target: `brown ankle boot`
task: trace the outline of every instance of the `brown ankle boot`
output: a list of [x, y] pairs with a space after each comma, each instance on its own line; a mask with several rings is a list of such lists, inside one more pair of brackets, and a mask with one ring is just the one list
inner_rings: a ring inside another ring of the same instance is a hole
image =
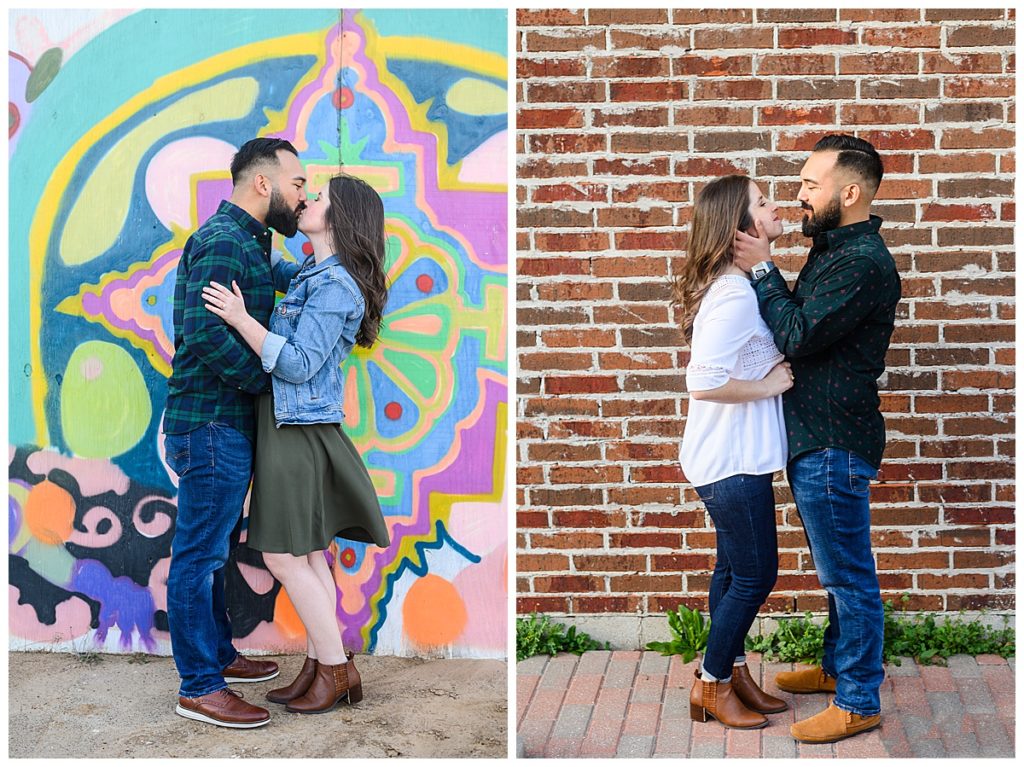
[[289, 702], [285, 710], [297, 713], [324, 713], [334, 708], [341, 699], [345, 698], [350, 703], [357, 703], [362, 700], [361, 678], [351, 658], [346, 664], [328, 665], [318, 662], [314, 677], [308, 690], [301, 696]]
[[706, 722], [709, 716], [717, 720], [726, 727], [740, 729], [754, 729], [766, 726], [769, 720], [761, 714], [750, 710], [740, 701], [733, 689], [731, 682], [708, 682], [701, 680], [699, 668], [696, 672], [696, 678], [690, 694], [690, 716], [693, 721]]
[[317, 665], [317, 660], [307, 656], [296, 678], [288, 686], [268, 691], [265, 696], [272, 703], [284, 704], [304, 694], [312, 683]]
[[[274, 703], [285, 704], [304, 694], [309, 689], [314, 677], [318, 661], [307, 656], [299, 673], [293, 682], [285, 687], [272, 690], [266, 693], [265, 698]], [[350, 650], [346, 655], [347, 659], [351, 661], [353, 654]]]
[[788, 704], [783, 700], [770, 695], [763, 691], [752, 678], [747, 665], [733, 666], [732, 686], [736, 695], [747, 708], [763, 714], [780, 712], [788, 709]]

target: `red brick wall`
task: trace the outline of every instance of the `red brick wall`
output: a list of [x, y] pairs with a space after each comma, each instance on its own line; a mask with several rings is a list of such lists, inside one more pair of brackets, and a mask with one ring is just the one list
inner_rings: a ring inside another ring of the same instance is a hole
[[[684, 376], [688, 353], [668, 307], [668, 278], [684, 254], [692, 199], [703, 182], [727, 172], [748, 173], [797, 221], [798, 171], [811, 146], [825, 132], [848, 131], [872, 141], [884, 157], [886, 173], [875, 208], [903, 279], [903, 293], [882, 396], [889, 441], [879, 482], [872, 487], [874, 543], [884, 596], [912, 595], [911, 610], [1012, 609], [1014, 522], [1014, 265], [1014, 12], [998, 10], [662, 10], [518, 11], [518, 499], [518, 610], [553, 613], [655, 615], [680, 603], [704, 607], [714, 553], [714, 531], [676, 461], [687, 410]], [[825, 607], [786, 484], [779, 478], [780, 577], [767, 609], [775, 613]], [[776, 260], [791, 281], [802, 264], [808, 243], [796, 230], [775, 243]]]

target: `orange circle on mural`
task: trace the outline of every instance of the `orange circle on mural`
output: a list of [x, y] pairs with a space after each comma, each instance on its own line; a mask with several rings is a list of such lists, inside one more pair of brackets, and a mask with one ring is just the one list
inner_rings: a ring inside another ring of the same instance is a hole
[[461, 596], [453, 584], [438, 576], [428, 574], [418, 580], [410, 587], [403, 604], [403, 624], [406, 635], [417, 645], [430, 647], [450, 644], [462, 633], [467, 623], [467, 611]]
[[49, 545], [58, 545], [63, 543], [71, 536], [76, 508], [75, 502], [70, 493], [47, 479], [30, 489], [25, 505], [24, 519], [34, 537]]

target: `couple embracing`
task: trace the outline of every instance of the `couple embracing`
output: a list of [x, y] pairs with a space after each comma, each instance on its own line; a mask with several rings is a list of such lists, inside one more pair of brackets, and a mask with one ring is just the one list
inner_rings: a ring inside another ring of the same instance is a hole
[[[174, 299], [175, 352], [163, 427], [167, 465], [178, 477], [178, 508], [167, 587], [167, 610], [174, 660], [181, 679], [176, 713], [187, 718], [229, 728], [255, 728], [270, 723], [270, 711], [247, 701], [227, 684], [268, 681], [280, 674], [276, 663], [247, 658], [234, 649], [224, 590], [228, 556], [241, 537], [243, 503], [252, 479], [247, 546], [262, 552], [267, 568], [284, 587], [307, 633], [307, 655], [297, 677], [287, 686], [267, 692], [266, 699], [299, 714], [323, 713], [345, 700], [353, 704], [362, 698], [362, 681], [353, 658], [343, 646], [336, 613], [337, 591], [326, 553], [335, 536], [387, 547], [390, 538], [372, 482], [358, 452], [343, 431], [343, 384], [339, 366], [357, 344], [369, 348], [377, 338], [386, 301], [384, 210], [380, 196], [365, 182], [343, 174], [333, 177], [314, 199], [307, 201], [305, 172], [294, 147], [286, 140], [260, 137], [242, 145], [231, 162], [232, 195], [186, 242], [177, 272]], [[271, 248], [271, 228], [289, 238], [300, 230], [309, 240], [313, 253], [300, 265], [285, 260]], [[285, 294], [275, 307], [275, 293]]]
[[710, 716], [727, 727], [749, 729], [768, 725], [767, 715], [785, 710], [788, 703], [761, 690], [745, 664], [744, 639], [777, 579], [778, 559], [773, 473], [785, 469], [817, 574], [829, 598], [822, 667], [777, 674], [778, 689], [793, 693], [832, 693], [825, 710], [790, 727], [794, 739], [811, 743], [834, 742], [880, 725], [880, 686], [883, 679], [883, 607], [871, 548], [869, 484], [877, 475], [886, 439], [876, 381], [883, 373], [901, 287], [895, 264], [879, 233], [881, 220], [869, 212], [883, 174], [882, 161], [871, 143], [848, 135], [829, 135], [818, 142], [799, 173], [803, 234], [812, 240], [811, 250], [792, 291], [771, 260], [770, 244], [784, 232], [778, 210], [753, 180], [738, 174], [717, 179], [702, 189], [694, 205], [687, 257], [673, 290], [692, 355], [685, 374], [690, 401], [679, 462], [715, 524], [717, 555], [709, 592], [711, 627], [706, 650], [690, 694], [691, 717], [704, 722]]

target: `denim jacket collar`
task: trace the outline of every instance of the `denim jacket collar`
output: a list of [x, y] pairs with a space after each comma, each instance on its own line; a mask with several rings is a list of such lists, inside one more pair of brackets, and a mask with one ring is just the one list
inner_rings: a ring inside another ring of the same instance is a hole
[[303, 263], [301, 269], [303, 278], [307, 278], [323, 271], [332, 266], [342, 266], [340, 258], [337, 254], [333, 254], [319, 263], [315, 263], [315, 254], [310, 254]]

